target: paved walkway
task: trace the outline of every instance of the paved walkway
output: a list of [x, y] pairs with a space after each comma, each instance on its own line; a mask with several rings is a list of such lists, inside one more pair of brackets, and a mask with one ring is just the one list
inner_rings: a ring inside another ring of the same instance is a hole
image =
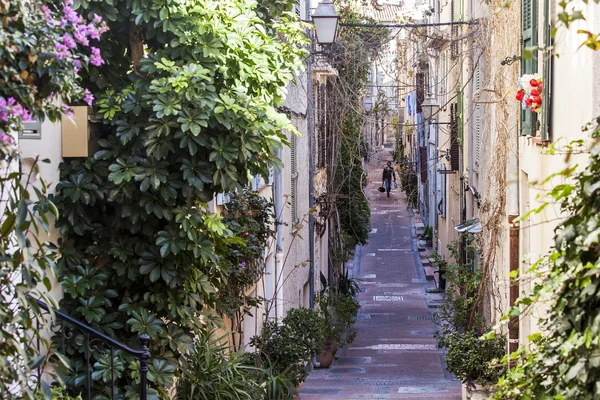
[[367, 399], [371, 400], [424, 399], [439, 399], [456, 400], [461, 399], [460, 383], [446, 372], [433, 335], [434, 327], [431, 321], [431, 313], [434, 309], [426, 303], [434, 298], [425, 289], [433, 288], [432, 282], [426, 280], [420, 264], [412, 220], [403, 195], [399, 189], [394, 190], [389, 198], [376, 190], [380, 183], [381, 171], [387, 158], [392, 159], [387, 150], [376, 155], [374, 164], [369, 166], [371, 183], [365, 188], [370, 201], [372, 231], [367, 245], [361, 248], [352, 264], [352, 273], [360, 279], [362, 291], [359, 296], [361, 304], [357, 322], [354, 326], [357, 334], [354, 342], [338, 353], [341, 357], [328, 369], [313, 370], [301, 388], [300, 395], [301, 400], [336, 400]]

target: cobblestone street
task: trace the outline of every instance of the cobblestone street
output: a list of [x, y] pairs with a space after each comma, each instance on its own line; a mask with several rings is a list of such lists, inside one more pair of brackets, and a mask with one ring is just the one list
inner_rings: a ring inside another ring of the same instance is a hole
[[446, 372], [440, 352], [433, 337], [434, 327], [430, 316], [441, 299], [441, 295], [426, 292], [435, 288], [434, 281], [427, 280], [420, 262], [412, 213], [407, 207], [404, 194], [398, 189], [394, 189], [389, 198], [376, 190], [380, 185], [382, 167], [392, 158], [387, 150], [376, 155], [375, 159], [369, 167], [369, 181], [366, 192], [370, 202], [372, 231], [367, 245], [361, 248], [349, 265], [354, 276], [360, 280], [362, 291], [359, 296], [361, 307], [354, 329], [357, 333], [356, 340], [338, 353], [339, 359], [328, 369], [313, 370], [302, 387], [299, 395], [302, 400], [349, 399], [442, 399], [453, 400], [461, 398], [461, 384]]

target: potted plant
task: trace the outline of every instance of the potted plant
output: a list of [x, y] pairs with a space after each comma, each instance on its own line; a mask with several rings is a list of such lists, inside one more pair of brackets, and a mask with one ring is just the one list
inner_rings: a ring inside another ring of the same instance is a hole
[[423, 232], [420, 236], [420, 245], [423, 245], [423, 247], [427, 246], [428, 247], [432, 247], [433, 235], [433, 230], [431, 226], [426, 225]]
[[279, 325], [276, 321], [269, 320], [265, 322], [260, 336], [254, 336], [251, 340], [251, 344], [258, 349], [265, 362], [270, 362], [273, 370], [276, 375], [282, 374], [297, 387], [302, 383], [308, 374], [305, 364], [311, 361], [311, 357], [322, 350], [325, 326], [325, 320], [319, 311], [308, 308], [290, 309]]
[[356, 321], [356, 317], [360, 306], [350, 293], [357, 293], [359, 289], [357, 283], [353, 280], [348, 278], [346, 274], [344, 279], [341, 279], [341, 287], [338, 283], [338, 290], [334, 291], [327, 288], [323, 292], [317, 299], [323, 317], [325, 321], [323, 346], [323, 350], [316, 358], [319, 368], [326, 368], [331, 365], [338, 348], [342, 347], [347, 343], [351, 343], [355, 337], [355, 332], [350, 335], [345, 335], [346, 330]]
[[505, 372], [505, 366], [498, 361], [506, 354], [506, 347], [507, 341], [505, 336], [496, 336], [490, 339], [481, 339], [480, 334], [474, 331], [462, 332], [454, 332], [445, 338], [445, 346], [448, 350], [446, 357], [447, 369], [464, 383], [466, 390], [466, 400], [479, 400], [488, 399], [492, 394], [491, 388]]

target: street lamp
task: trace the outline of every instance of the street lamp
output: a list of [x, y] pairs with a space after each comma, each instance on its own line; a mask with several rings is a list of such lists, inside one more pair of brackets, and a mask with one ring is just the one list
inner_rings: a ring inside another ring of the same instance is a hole
[[424, 119], [429, 120], [438, 114], [440, 107], [436, 100], [435, 96], [430, 93], [428, 93], [425, 99], [421, 105], [422, 110]]
[[369, 113], [371, 111], [372, 107], [372, 101], [371, 96], [365, 96], [364, 99], [364, 109], [366, 113]]
[[333, 44], [336, 39], [338, 26], [340, 18], [335, 9], [335, 7], [331, 0], [323, 0], [316, 9], [312, 17], [314, 23], [318, 44]]

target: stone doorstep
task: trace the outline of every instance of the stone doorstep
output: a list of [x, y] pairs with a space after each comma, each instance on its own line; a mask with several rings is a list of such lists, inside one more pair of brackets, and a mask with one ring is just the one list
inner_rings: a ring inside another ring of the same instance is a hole
[[429, 266], [423, 266], [426, 277], [427, 280], [431, 280], [430, 281], [435, 279], [436, 271], [433, 267]]

